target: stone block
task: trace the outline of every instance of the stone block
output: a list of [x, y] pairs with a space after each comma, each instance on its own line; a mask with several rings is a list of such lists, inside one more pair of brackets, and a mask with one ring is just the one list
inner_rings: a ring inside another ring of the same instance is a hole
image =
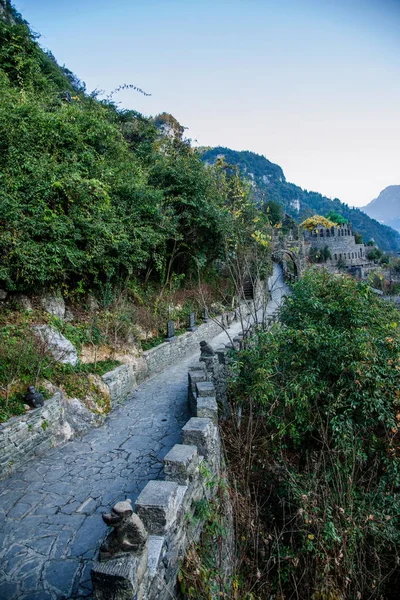
[[203, 396], [199, 396], [197, 399], [197, 417], [205, 418], [209, 418], [216, 424], [218, 421], [218, 407], [217, 402], [215, 396], [211, 396], [207, 397]]
[[122, 558], [94, 563], [91, 572], [91, 578], [93, 586], [93, 600], [110, 600], [111, 598], [115, 600], [131, 600], [135, 598], [141, 581], [143, 580], [147, 566], [148, 559], [146, 549], [141, 555], [137, 556], [128, 554]]
[[143, 521], [147, 529], [150, 534], [163, 535], [176, 518], [178, 509], [178, 484], [171, 481], [165, 481], [151, 480], [142, 491], [135, 503], [136, 511], [139, 516]]
[[206, 418], [192, 417], [183, 428], [182, 431], [183, 443], [189, 445], [195, 445], [197, 448], [200, 456], [204, 456], [207, 460], [213, 458], [216, 434], [215, 426], [210, 418]]
[[205, 382], [207, 377], [207, 375], [205, 369], [197, 369], [195, 370], [189, 371], [188, 376], [189, 385], [190, 389], [194, 392], [196, 391], [196, 384], [201, 382]]
[[152, 535], [148, 539], [148, 568], [150, 577], [153, 578], [157, 571], [165, 541], [165, 537]]
[[227, 355], [229, 351], [228, 348], [224, 347], [223, 347], [216, 349], [216, 356], [217, 354], [219, 364], [226, 364]]
[[233, 339], [233, 343], [236, 350], [240, 350], [241, 348], [242, 342], [242, 338], [238, 336], [235, 336]]
[[196, 446], [190, 445], [176, 444], [167, 454], [164, 459], [164, 470], [165, 476], [168, 481], [173, 481], [182, 485], [189, 485], [197, 475], [199, 462], [198, 452]]
[[209, 397], [214, 395], [215, 394], [215, 390], [214, 385], [212, 382], [204, 381], [205, 382], [200, 382], [196, 383], [196, 387], [197, 395], [200, 397]]

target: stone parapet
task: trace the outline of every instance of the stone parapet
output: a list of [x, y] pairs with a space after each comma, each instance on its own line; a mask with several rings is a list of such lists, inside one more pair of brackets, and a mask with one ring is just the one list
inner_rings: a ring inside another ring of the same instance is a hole
[[[221, 349], [209, 363], [197, 362], [188, 368], [188, 400], [193, 416], [182, 429], [182, 443], [174, 446], [164, 458], [164, 479], [149, 481], [136, 500], [135, 511], [149, 534], [145, 547], [139, 555], [128, 551], [114, 559], [101, 560], [93, 565], [91, 574], [94, 591], [93, 600], [133, 600], [169, 600], [178, 596], [178, 575], [187, 550], [191, 543], [198, 542], [205, 523], [197, 516], [196, 508], [203, 499], [210, 500], [217, 490], [217, 486], [207, 485], [210, 480], [218, 481], [223, 461], [218, 425], [218, 403], [226, 393], [226, 380], [228, 353]], [[231, 556], [228, 548], [224, 553], [224, 562], [229, 563]], [[232, 534], [229, 539], [230, 549], [233, 544]], [[234, 345], [241, 344], [239, 338]], [[225, 573], [231, 572], [228, 566]]]
[[172, 342], [165, 342], [151, 349], [144, 352], [143, 355], [147, 365], [147, 377], [162, 371], [167, 367], [180, 361], [185, 356], [191, 352], [197, 351], [201, 340], [209, 341], [224, 329], [224, 327], [228, 327], [235, 317], [234, 312], [227, 312], [198, 326], [195, 331], [190, 331], [178, 336]]

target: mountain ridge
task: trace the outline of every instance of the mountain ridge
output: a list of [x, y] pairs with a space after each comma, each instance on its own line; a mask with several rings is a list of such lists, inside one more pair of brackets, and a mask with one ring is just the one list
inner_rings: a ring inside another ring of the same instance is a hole
[[309, 191], [287, 181], [282, 168], [269, 160], [264, 156], [247, 150], [239, 151], [221, 146], [215, 147], [201, 147], [197, 149], [203, 161], [212, 165], [222, 156], [227, 163], [238, 167], [240, 171], [247, 179], [251, 185], [253, 198], [259, 204], [272, 200], [281, 204], [286, 212], [298, 221], [302, 221], [306, 218], [316, 213], [325, 215], [332, 211], [339, 213], [345, 218], [352, 222], [354, 230], [360, 233], [366, 242], [372, 237], [382, 250], [396, 252], [400, 251], [400, 236], [399, 232], [373, 218], [365, 213], [359, 208], [352, 208], [337, 198], [332, 200], [315, 191]]
[[400, 185], [390, 185], [383, 189], [378, 196], [365, 206], [360, 208], [370, 217], [377, 220], [382, 223], [391, 227], [400, 232]]

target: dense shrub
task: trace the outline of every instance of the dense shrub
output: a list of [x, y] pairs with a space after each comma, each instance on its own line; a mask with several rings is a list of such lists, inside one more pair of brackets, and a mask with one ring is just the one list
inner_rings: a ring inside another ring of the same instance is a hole
[[[279, 592], [281, 596], [312, 599], [396, 598], [399, 583], [400, 535], [400, 392], [399, 385], [400, 357], [399, 312], [378, 298], [363, 284], [358, 284], [350, 278], [311, 270], [295, 285], [281, 312], [281, 324], [257, 336], [249, 349], [242, 353], [236, 365], [236, 377], [231, 396], [240, 403], [243, 415], [234, 443], [230, 429], [228, 437], [232, 461], [231, 467], [245, 497], [247, 489], [259, 515], [258, 526], [246, 525], [257, 530], [257, 540], [252, 539], [252, 561], [258, 564], [259, 573], [252, 576], [255, 588], [264, 590], [260, 597]], [[251, 569], [247, 563], [246, 576]]]

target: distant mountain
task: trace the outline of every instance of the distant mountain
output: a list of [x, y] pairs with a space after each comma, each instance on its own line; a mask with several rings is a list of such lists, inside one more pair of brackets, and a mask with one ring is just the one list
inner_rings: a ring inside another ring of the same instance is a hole
[[283, 206], [284, 210], [299, 222], [314, 214], [326, 215], [332, 210], [340, 214], [351, 222], [354, 230], [361, 234], [365, 242], [372, 238], [383, 251], [400, 251], [400, 234], [393, 229], [378, 222], [357, 208], [351, 208], [346, 204], [337, 199], [332, 200], [316, 192], [305, 190], [291, 183], [287, 182], [281, 167], [271, 162], [263, 156], [249, 151], [237, 151], [223, 147], [199, 148], [202, 160], [213, 165], [219, 157], [224, 157], [225, 162], [237, 166], [251, 184], [255, 201], [259, 203], [270, 200], [275, 200]]
[[400, 232], [400, 185], [387, 186], [383, 191], [381, 191], [378, 197], [373, 200], [367, 205], [361, 209], [370, 217], [393, 228]]

